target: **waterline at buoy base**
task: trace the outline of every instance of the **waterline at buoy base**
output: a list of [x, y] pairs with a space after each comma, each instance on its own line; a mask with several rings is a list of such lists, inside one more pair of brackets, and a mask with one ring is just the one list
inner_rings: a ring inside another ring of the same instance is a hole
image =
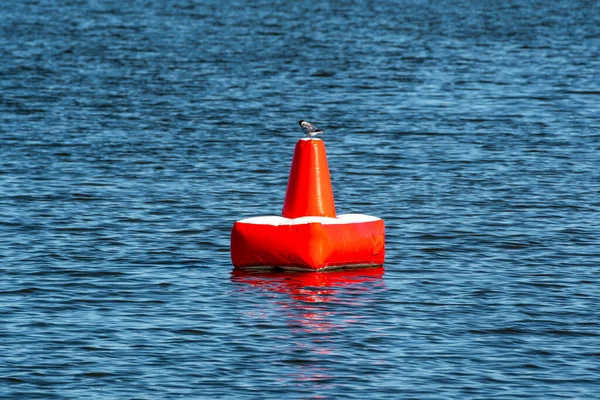
[[251, 269], [264, 268], [281, 268], [287, 270], [298, 270], [315, 271], [348, 267], [365, 267], [382, 265], [385, 257], [385, 227], [382, 219], [362, 214], [345, 214], [335, 218], [311, 216], [290, 219], [285, 217], [273, 216], [256, 217], [237, 221], [232, 228], [231, 239], [231, 256], [233, 265], [237, 268]]

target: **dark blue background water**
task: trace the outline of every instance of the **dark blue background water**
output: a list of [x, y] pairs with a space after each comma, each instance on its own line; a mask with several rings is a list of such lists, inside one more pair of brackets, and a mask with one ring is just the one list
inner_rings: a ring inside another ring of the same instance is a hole
[[[0, 4], [0, 397], [9, 399], [328, 398], [594, 398], [600, 394], [600, 6], [594, 1], [289, 2], [279, 1], [72, 1], [7, 1]], [[338, 213], [358, 212], [383, 217], [387, 227], [387, 257], [384, 270], [330, 274], [233, 275], [229, 255], [229, 231], [235, 219], [280, 213], [294, 145], [301, 136], [296, 121], [306, 118], [324, 130]]]

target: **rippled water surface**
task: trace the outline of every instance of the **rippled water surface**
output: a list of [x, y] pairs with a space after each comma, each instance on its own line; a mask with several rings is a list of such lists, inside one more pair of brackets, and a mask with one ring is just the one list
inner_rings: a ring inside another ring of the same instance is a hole
[[[595, 1], [381, 1], [377, 2], [191, 1], [36, 1], [0, 3], [0, 397], [9, 399], [332, 398], [599, 398], [600, 383], [600, 6]], [[387, 261], [382, 268], [309, 274], [276, 273], [250, 274], [233, 271], [229, 253], [230, 228], [238, 218], [280, 214], [294, 145], [301, 136], [297, 121], [305, 118], [324, 130], [338, 213], [365, 213], [385, 219]]]

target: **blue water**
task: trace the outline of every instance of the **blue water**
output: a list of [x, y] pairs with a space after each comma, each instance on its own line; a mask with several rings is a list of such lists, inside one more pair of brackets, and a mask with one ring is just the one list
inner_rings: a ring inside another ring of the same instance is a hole
[[[281, 1], [32, 1], [0, 3], [0, 397], [10, 399], [328, 398], [333, 399], [600, 398], [600, 5], [593, 1], [357, 1], [353, 2]], [[229, 255], [230, 228], [238, 218], [280, 214], [294, 145], [301, 136], [297, 121], [305, 118], [324, 130], [338, 214], [357, 212], [385, 219], [387, 260], [381, 269], [324, 274], [234, 274]]]

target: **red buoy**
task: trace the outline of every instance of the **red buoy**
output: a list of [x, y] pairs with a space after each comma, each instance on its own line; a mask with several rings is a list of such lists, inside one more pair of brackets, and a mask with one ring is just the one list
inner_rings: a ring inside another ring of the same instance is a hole
[[383, 264], [385, 256], [385, 231], [384, 222], [380, 218], [359, 214], [336, 215], [334, 200], [324, 142], [319, 139], [300, 139], [296, 145], [281, 217], [277, 216], [256, 217], [238, 221], [233, 226], [231, 236], [231, 256], [233, 265], [237, 268], [255, 268], [276, 267], [295, 270], [318, 270], [345, 267], [374, 266]]

